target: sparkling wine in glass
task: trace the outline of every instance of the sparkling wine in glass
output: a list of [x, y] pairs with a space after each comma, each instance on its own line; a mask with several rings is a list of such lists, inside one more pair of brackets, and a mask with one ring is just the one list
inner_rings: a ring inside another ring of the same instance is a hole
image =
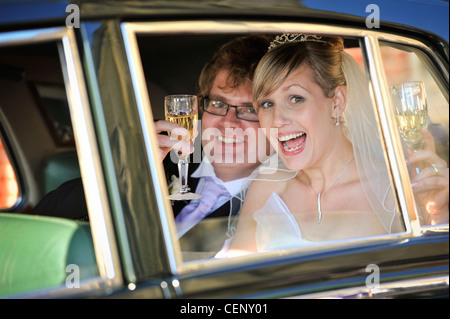
[[[184, 137], [191, 145], [193, 145], [198, 123], [198, 99], [196, 95], [170, 95], [165, 97], [165, 116], [167, 121], [178, 124], [187, 129], [188, 134]], [[183, 153], [181, 149], [177, 151], [178, 161], [178, 166], [180, 185], [179, 193], [170, 194], [169, 199], [174, 200], [190, 200], [200, 198], [200, 195], [189, 192], [188, 181], [188, 153]], [[183, 137], [179, 136], [178, 139], [183, 139]]]
[[401, 136], [407, 145], [414, 151], [423, 149], [424, 145], [424, 139], [422, 133], [420, 132], [422, 128], [426, 128], [428, 121], [428, 117], [426, 95], [424, 85], [422, 81], [415, 81], [411, 82], [406, 82], [396, 85], [391, 88], [395, 108], [396, 118], [400, 133]]

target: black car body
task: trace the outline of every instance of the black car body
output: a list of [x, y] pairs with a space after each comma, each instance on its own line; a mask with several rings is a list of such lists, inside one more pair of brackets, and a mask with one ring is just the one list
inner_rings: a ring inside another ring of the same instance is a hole
[[[414, 55], [426, 68], [441, 105], [437, 117], [447, 133], [439, 147], [448, 164], [448, 1], [377, 1], [376, 8], [359, 1], [227, 1], [0, 1], [0, 139], [17, 182], [15, 197], [0, 210], [0, 297], [218, 298], [369, 298], [448, 297], [448, 224], [422, 225], [419, 220], [399, 138], [396, 132], [387, 90], [389, 75], [383, 65], [383, 49]], [[405, 232], [382, 236], [351, 239], [317, 247], [261, 254], [227, 260], [204, 259], [184, 261], [176, 235], [163, 169], [156, 159], [156, 138], [153, 132], [153, 120], [164, 117], [161, 99], [166, 93], [195, 92], [200, 69], [221, 43], [238, 35], [260, 33], [275, 35], [284, 32], [299, 32], [340, 35], [346, 37], [348, 44], [358, 50], [369, 78], [398, 204], [405, 222]], [[32, 210], [41, 197], [64, 181], [79, 176], [83, 179], [90, 220], [89, 224], [55, 218], [34, 216]]]

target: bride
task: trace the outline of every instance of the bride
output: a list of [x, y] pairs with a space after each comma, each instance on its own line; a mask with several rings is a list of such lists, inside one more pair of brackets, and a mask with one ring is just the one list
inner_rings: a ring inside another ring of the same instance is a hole
[[[278, 169], [272, 174], [262, 174], [254, 178], [241, 211], [237, 228], [228, 256], [238, 252], [251, 252], [310, 245], [320, 242], [403, 231], [404, 227], [396, 207], [382, 148], [364, 74], [351, 56], [343, 51], [343, 40], [338, 37], [325, 37], [301, 34], [286, 34], [276, 38], [256, 69], [254, 80], [254, 103], [261, 125], [287, 169]], [[438, 158], [434, 152], [429, 152], [427, 163], [439, 163], [442, 176], [435, 176], [430, 168], [423, 171], [424, 178], [443, 178], [443, 186], [435, 190], [448, 222], [448, 169], [444, 161]], [[434, 146], [431, 134], [424, 132], [429, 148]]]

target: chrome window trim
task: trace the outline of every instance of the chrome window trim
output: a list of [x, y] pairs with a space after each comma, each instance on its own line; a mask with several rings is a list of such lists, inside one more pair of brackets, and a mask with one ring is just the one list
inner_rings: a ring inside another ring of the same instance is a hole
[[400, 298], [402, 294], [413, 293], [419, 293], [422, 291], [429, 291], [435, 289], [449, 289], [449, 276], [437, 276], [433, 277], [398, 281], [383, 283], [379, 284], [379, 286], [372, 288], [365, 286], [347, 288], [324, 292], [308, 294], [286, 298], [287, 299], [354, 299], [377, 298], [386, 298], [399, 296]]
[[90, 298], [96, 296], [101, 297], [101, 296], [109, 293], [111, 289], [111, 285], [107, 281], [100, 277], [95, 277], [80, 281], [80, 286], [76, 288], [67, 288], [65, 284], [56, 287], [46, 288], [36, 291], [7, 296], [8, 298], [21, 299], [46, 299], [83, 298], [84, 295], [89, 295]]
[[80, 170], [85, 191], [96, 258], [100, 276], [105, 287], [115, 287], [121, 284], [122, 280], [119, 255], [115, 242], [114, 232], [103, 174], [90, 107], [81, 64], [77, 49], [75, 34], [73, 29], [61, 27], [38, 29], [0, 33], [0, 46], [21, 45], [52, 41], [57, 43], [69, 106], [76, 144], [77, 151], [80, 163]]
[[108, 196], [104, 179], [101, 161], [91, 112], [83, 75], [83, 71], [78, 53], [75, 35], [72, 28], [64, 29], [62, 38], [63, 50], [66, 66], [63, 70], [69, 102], [71, 106], [71, 117], [76, 138], [77, 152], [80, 158], [85, 160], [80, 165], [80, 169], [86, 196], [86, 199], [99, 269], [101, 277], [111, 281], [111, 284], [118, 285], [121, 281], [121, 275], [120, 260], [114, 234], [114, 229], [109, 206]]
[[[153, 172], [160, 163], [154, 162], [156, 135], [150, 132], [154, 127], [150, 103], [137, 44], [136, 34], [180, 34], [181, 29], [184, 34], [209, 33], [218, 34], [225, 33], [229, 34], [250, 33], [254, 32], [279, 34], [287, 32], [299, 32], [323, 34], [360, 38], [368, 49], [361, 48], [369, 64], [370, 83], [374, 95], [373, 99], [376, 111], [379, 117], [392, 112], [385, 74], [379, 63], [380, 59], [378, 40], [388, 41], [394, 39], [399, 43], [415, 46], [428, 54], [439, 66], [446, 76], [448, 83], [448, 73], [437, 55], [421, 42], [404, 37], [385, 33], [381, 31], [348, 27], [329, 26], [304, 23], [240, 21], [224, 20], [220, 21], [200, 20], [191, 21], [133, 22], [123, 22], [121, 26], [135, 92], [139, 109], [141, 124], [145, 131], [144, 135], [148, 146], [147, 155]], [[392, 173], [394, 186], [402, 190], [400, 194], [396, 193], [397, 201], [402, 209], [406, 227], [406, 232], [338, 241], [334, 244], [314, 247], [314, 251], [330, 250], [345, 246], [351, 243], [355, 245], [363, 245], [392, 240], [400, 240], [415, 236], [420, 236], [421, 230], [413, 195], [409, 182], [409, 176], [406, 168], [399, 164], [405, 160], [401, 151], [399, 134], [394, 128], [391, 118], [380, 123], [380, 129], [384, 142], [383, 146], [388, 157], [387, 162]], [[169, 216], [167, 208], [171, 206], [166, 196], [167, 190], [163, 189], [155, 195], [160, 206], [165, 208], [164, 213], [160, 211], [160, 215], [169, 255], [174, 254], [171, 262], [172, 270], [174, 274], [205, 270], [211, 268], [222, 268], [233, 264], [252, 263], [257, 260], [271, 256], [275, 257], [285, 255], [287, 251], [279, 251], [267, 253], [260, 253], [248, 256], [230, 259], [225, 263], [214, 260], [202, 260], [183, 263], [176, 234], [173, 216]], [[155, 188], [165, 184], [162, 174], [154, 174], [159, 180], [154, 180]], [[288, 253], [309, 252], [310, 248], [290, 249]], [[393, 148], [386, 149], [386, 142], [393, 143]], [[374, 81], [380, 81], [380, 87], [376, 88]]]
[[[147, 152], [147, 158], [152, 176], [158, 179], [153, 179], [156, 203], [157, 201], [159, 216], [162, 228], [162, 233], [165, 243], [170, 270], [173, 273], [177, 273], [178, 265], [182, 264], [181, 249], [179, 245], [175, 223], [169, 221], [173, 216], [169, 218], [169, 212], [171, 212], [171, 205], [168, 199], [169, 194], [166, 184], [162, 163], [156, 160], [159, 156], [157, 137], [155, 133], [154, 121], [146, 84], [144, 73], [142, 67], [136, 35], [137, 31], [134, 24], [123, 23], [121, 26], [127, 58], [130, 66], [130, 71], [134, 90], [136, 97], [136, 101]], [[165, 212], [165, 216], [162, 216], [161, 211]]]

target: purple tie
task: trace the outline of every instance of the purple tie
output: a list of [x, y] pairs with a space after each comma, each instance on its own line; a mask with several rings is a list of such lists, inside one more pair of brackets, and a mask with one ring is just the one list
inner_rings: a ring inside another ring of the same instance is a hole
[[175, 220], [177, 226], [178, 234], [179, 238], [185, 234], [189, 230], [205, 217], [211, 213], [214, 206], [221, 195], [230, 195], [226, 189], [223, 185], [215, 183], [211, 177], [205, 177], [205, 181], [201, 195], [200, 201], [194, 203], [190, 203], [184, 207], [176, 217]]

